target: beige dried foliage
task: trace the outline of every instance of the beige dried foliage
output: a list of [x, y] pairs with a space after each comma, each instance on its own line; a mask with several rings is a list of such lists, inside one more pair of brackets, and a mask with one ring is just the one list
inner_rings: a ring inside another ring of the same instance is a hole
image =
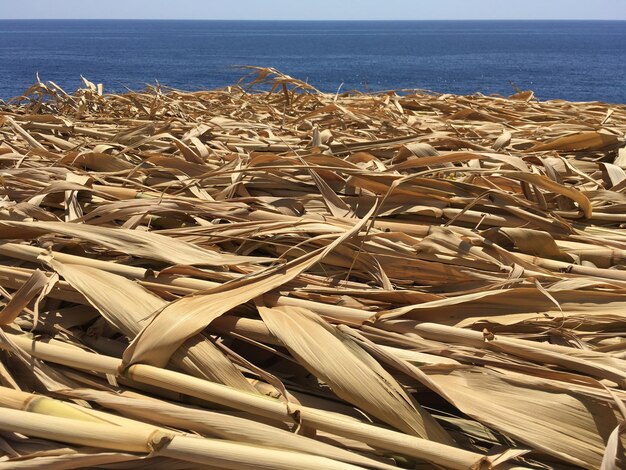
[[118, 465], [127, 468], [294, 468], [422, 468], [620, 468], [623, 462], [626, 385], [626, 165], [626, 105], [537, 100], [529, 90], [508, 97], [442, 95], [413, 90], [378, 93], [321, 93], [311, 85], [270, 68], [250, 67], [241, 83], [219, 90], [185, 92], [158, 86], [121, 94], [104, 93], [102, 86], [83, 79], [83, 87], [71, 95], [52, 82], [39, 82], [0, 109], [0, 468], [74, 468]]

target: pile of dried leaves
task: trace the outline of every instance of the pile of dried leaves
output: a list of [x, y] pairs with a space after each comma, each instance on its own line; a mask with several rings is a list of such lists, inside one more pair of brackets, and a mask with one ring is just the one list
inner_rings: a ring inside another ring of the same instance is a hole
[[151, 87], [142, 92], [107, 94], [90, 82], [71, 95], [53, 83], [37, 83], [21, 97], [0, 107], [0, 295], [0, 468], [306, 469], [475, 468], [622, 468], [626, 407], [626, 161], [626, 106], [558, 101], [538, 102], [529, 91], [509, 97], [439, 95], [420, 92], [326, 94], [272, 69], [253, 68], [245, 81], [228, 89], [190, 93]]

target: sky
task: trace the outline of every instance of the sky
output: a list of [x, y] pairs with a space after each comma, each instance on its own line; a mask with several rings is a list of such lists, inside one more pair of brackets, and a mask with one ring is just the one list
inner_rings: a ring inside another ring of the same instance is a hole
[[0, 0], [0, 19], [196, 19], [297, 20], [378, 20], [481, 19], [611, 19], [626, 20], [626, 0], [521, 0], [517, 1], [495, 0], [263, 0], [107, 0], [103, 1], [87, 0]]

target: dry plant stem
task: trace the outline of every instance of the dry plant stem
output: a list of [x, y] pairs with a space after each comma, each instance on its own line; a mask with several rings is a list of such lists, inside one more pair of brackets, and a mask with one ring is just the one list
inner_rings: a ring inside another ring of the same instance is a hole
[[[157, 425], [166, 425], [172, 428], [189, 430], [208, 437], [213, 437], [255, 445], [266, 446], [321, 456], [353, 464], [381, 470], [389, 470], [393, 467], [376, 456], [367, 457], [282, 429], [248, 419], [227, 414], [174, 404], [128, 392], [121, 395], [109, 392], [96, 392], [83, 389], [81, 390], [65, 390], [62, 394], [70, 397], [86, 399], [133, 419]], [[364, 445], [361, 450], [369, 454], [372, 449]]]
[[[391, 325], [390, 329], [394, 331], [413, 332], [424, 338], [444, 342], [458, 343], [470, 346], [504, 352], [538, 362], [558, 365], [577, 372], [613, 381], [622, 389], [626, 389], [626, 371], [600, 363], [594, 361], [610, 358], [602, 357], [602, 353], [598, 353], [595, 358], [593, 353], [587, 353], [588, 358], [571, 356], [577, 352], [569, 348], [556, 345], [536, 343], [513, 338], [499, 337], [487, 340], [482, 332], [428, 323], [416, 324], [409, 329], [401, 325], [397, 326]], [[385, 329], [384, 322], [380, 326]]]
[[[344, 417], [338, 414], [290, 404], [288, 409], [284, 402], [239, 391], [229, 387], [153, 366], [137, 364], [127, 368], [124, 375], [132, 380], [185, 394], [257, 415], [289, 422], [294, 422], [293, 412], [297, 411], [302, 424], [369, 444], [371, 446], [416, 458], [454, 469], [465, 469], [481, 461], [482, 456], [474, 453], [389, 430]], [[113, 358], [56, 346], [31, 340], [24, 336], [6, 334], [15, 344], [39, 359], [75, 368], [116, 375], [121, 364], [120, 360]], [[8, 348], [7, 344], [1, 344], [2, 348]]]
[[150, 429], [128, 428], [113, 425], [81, 421], [3, 408], [0, 418], [0, 430], [17, 432], [30, 436], [61, 441], [71, 444], [90, 446], [128, 452], [151, 453], [165, 457], [200, 463], [204, 463], [231, 469], [248, 469], [253, 470], [261, 468], [291, 469], [296, 460], [300, 468], [311, 470], [331, 469], [342, 470], [351, 470], [359, 467], [321, 457], [274, 449], [265, 448], [261, 451], [256, 447], [227, 441], [162, 433], [156, 428]]

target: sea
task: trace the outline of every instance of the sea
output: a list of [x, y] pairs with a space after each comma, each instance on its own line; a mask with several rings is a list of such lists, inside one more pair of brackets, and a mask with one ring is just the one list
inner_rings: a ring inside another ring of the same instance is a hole
[[0, 99], [6, 100], [22, 93], [39, 77], [43, 81], [52, 81], [69, 92], [79, 87], [81, 75], [93, 82], [104, 84], [105, 91], [139, 90], [147, 84], [156, 84], [186, 90], [210, 89], [232, 85], [248, 72], [240, 67], [247, 65], [270, 67], [307, 82], [322, 91], [378, 91], [396, 89], [419, 89], [443, 93], [470, 94], [474, 93], [510, 95], [517, 89], [530, 90], [541, 100], [556, 99], [626, 103], [626, 21], [186, 21], [152, 20], [0, 20]]

